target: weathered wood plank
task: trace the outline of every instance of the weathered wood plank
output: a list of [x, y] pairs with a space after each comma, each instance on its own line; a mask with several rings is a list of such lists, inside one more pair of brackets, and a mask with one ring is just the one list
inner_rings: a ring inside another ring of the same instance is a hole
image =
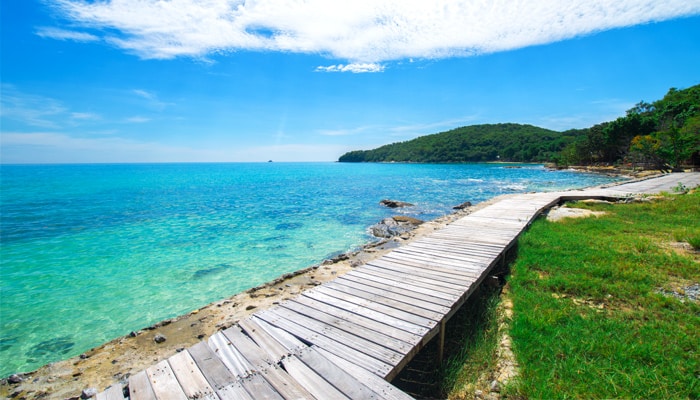
[[264, 379], [261, 375], [256, 373], [256, 374], [249, 375], [243, 378], [239, 381], [241, 385], [255, 400], [282, 400], [283, 398], [280, 393], [276, 391], [272, 385]]
[[468, 246], [466, 244], [462, 246], [453, 244], [446, 241], [432, 241], [424, 240], [422, 241], [416, 241], [411, 244], [411, 248], [428, 250], [429, 251], [437, 251], [458, 256], [465, 255], [476, 255], [482, 257], [494, 257], [499, 255], [504, 249], [500, 246], [497, 248], [475, 245]]
[[285, 371], [275, 365], [267, 368], [259, 373], [263, 376], [266, 381], [267, 381], [286, 399], [312, 399], [315, 397], [310, 393]]
[[149, 378], [145, 370], [137, 373], [129, 377], [129, 396], [131, 400], [157, 400], [156, 396], [151, 386]]
[[297, 302], [291, 301], [281, 302], [280, 307], [288, 309], [294, 312], [341, 330], [368, 340], [395, 351], [400, 354], [405, 354], [413, 348], [413, 344], [398, 339], [384, 332], [373, 330], [366, 327], [344, 319], [338, 318], [337, 316], [325, 313]]
[[356, 271], [351, 271], [336, 280], [351, 281], [358, 285], [361, 285], [375, 289], [381, 290], [395, 294], [417, 299], [426, 302], [449, 308], [453, 304], [453, 300], [452, 296], [436, 295], [435, 293], [415, 287], [402, 285], [396, 281], [389, 283], [383, 283], [378, 281], [376, 277], [367, 278], [360, 273], [352, 273]]
[[455, 297], [460, 297], [463, 292], [463, 285], [455, 285], [443, 282], [437, 282], [433, 279], [413, 275], [403, 274], [398, 274], [393, 271], [388, 270], [368, 264], [356, 268], [355, 272], [360, 272], [370, 276], [393, 280], [397, 280], [411, 286], [420, 286], [432, 291], [439, 292]]
[[291, 335], [285, 332], [269, 326], [254, 316], [239, 321], [239, 324], [245, 331], [257, 344], [257, 345], [269, 355], [271, 359], [277, 362], [292, 353], [296, 353], [307, 346]]
[[235, 382], [231, 384], [216, 390], [217, 395], [219, 396], [221, 400], [256, 400], [256, 398], [247, 392], [240, 382]]
[[445, 257], [432, 256], [415, 252], [411, 253], [393, 253], [382, 258], [381, 261], [387, 261], [407, 265], [413, 265], [421, 268], [427, 271], [431, 271], [438, 275], [444, 275], [453, 277], [455, 279], [468, 281], [480, 275], [480, 272], [490, 263], [484, 262], [477, 264], [471, 263], [467, 261], [462, 262], [458, 260]]
[[218, 396], [216, 396], [213, 388], [211, 387], [191, 356], [188, 351], [182, 351], [167, 359], [177, 379], [184, 391], [187, 398], [192, 399], [218, 400]]
[[371, 301], [365, 298], [348, 294], [344, 292], [336, 290], [325, 285], [314, 288], [313, 292], [303, 294], [311, 297], [315, 297], [315, 293], [320, 293], [353, 303], [364, 308], [386, 314], [419, 326], [430, 329], [437, 323], [434, 320], [379, 303]]
[[415, 334], [399, 328], [368, 317], [366, 316], [350, 312], [344, 309], [329, 305], [308, 297], [303, 296], [299, 296], [290, 300], [283, 304], [292, 304], [307, 307], [318, 311], [326, 313], [335, 317], [364, 327], [375, 331], [383, 333], [389, 336], [410, 344], [419, 342], [422, 335]]
[[478, 275], [476, 274], [471, 278], [451, 277], [446, 271], [438, 271], [433, 267], [426, 263], [411, 262], [406, 260], [393, 260], [377, 259], [366, 264], [367, 266], [376, 267], [385, 271], [393, 271], [388, 273], [410, 274], [414, 276], [431, 279], [434, 284], [439, 284], [448, 287], [457, 288], [461, 291], [470, 286]]
[[402, 289], [409, 292], [418, 293], [439, 299], [440, 303], [444, 305], [452, 304], [459, 296], [458, 294], [446, 293], [437, 289], [435, 285], [422, 284], [419, 282], [411, 281], [404, 276], [399, 276], [385, 277], [378, 274], [371, 274], [362, 269], [356, 269], [343, 276], [348, 279], [360, 279], [367, 284], [377, 287], [381, 287]]
[[294, 300], [301, 301], [307, 299], [321, 303], [327, 304], [350, 313], [362, 316], [386, 325], [393, 326], [398, 329], [403, 330], [412, 334], [422, 336], [428, 332], [428, 328], [417, 323], [410, 322], [395, 316], [380, 312], [363, 305], [328, 295], [319, 291], [307, 291]]
[[303, 363], [350, 399], [363, 399], [376, 398], [377, 394], [375, 393], [361, 381], [360, 381], [319, 353], [314, 347], [307, 349], [297, 356]]
[[234, 347], [229, 339], [221, 332], [217, 332], [209, 338], [208, 343], [211, 349], [227, 368], [234, 375], [239, 379], [247, 376], [253, 373], [252, 368], [242, 354]]
[[200, 342], [189, 348], [188, 350], [196, 364], [214, 390], [218, 393], [222, 389], [236, 383], [237, 379], [205, 342]]
[[384, 296], [371, 293], [338, 283], [334, 281], [324, 283], [324, 288], [330, 289], [367, 300], [374, 303], [381, 304], [409, 313], [436, 321], [440, 321], [442, 313], [411, 305], [411, 304], [395, 300]]
[[259, 371], [264, 369], [273, 364], [266, 352], [262, 351], [260, 347], [256, 345], [254, 341], [248, 336], [243, 333], [239, 325], [235, 325], [221, 332], [245, 359], [249, 363], [252, 368]]
[[354, 290], [362, 291], [369, 294], [386, 298], [395, 301], [407, 304], [411, 307], [417, 307], [434, 312], [435, 313], [443, 314], [449, 311], [449, 307], [442, 305], [430, 300], [426, 300], [417, 294], [408, 295], [388, 290], [385, 288], [377, 288], [362, 282], [360, 282], [350, 279], [341, 278], [335, 279], [334, 284], [342, 285]]
[[346, 371], [356, 379], [364, 384], [373, 391], [378, 394], [379, 398], [390, 400], [413, 400], [413, 398], [395, 387], [383, 379], [350, 362], [339, 357], [321, 348], [314, 348], [321, 354], [329, 360], [341, 368]]
[[[439, 263], [448, 266], [457, 266], [461, 268], [456, 272], [467, 275], [469, 271], [476, 271], [484, 265], [488, 265], [492, 257], [489, 255], [481, 255], [473, 253], [460, 253], [456, 254], [451, 252], [418, 246], [413, 246], [400, 251], [395, 251], [391, 253], [395, 255], [410, 256], [419, 259]], [[461, 272], [462, 269], [466, 272]]]
[[153, 391], [157, 398], [162, 399], [183, 400], [187, 400], [187, 396], [185, 394], [166, 359], [153, 366], [148, 368], [147, 367], [146, 372], [151, 384]]
[[[275, 322], [284, 324], [285, 328], [299, 333], [299, 335], [304, 334], [304, 339], [312, 343], [322, 337], [345, 345], [360, 353], [365, 354], [380, 361], [385, 364], [392, 366], [401, 359], [401, 353], [376, 343], [371, 340], [361, 336], [367, 330], [357, 330], [356, 334], [347, 332], [343, 330], [283, 307], [277, 307], [268, 310], [268, 313], [276, 317]], [[411, 346], [404, 345], [409, 351]], [[281, 321], [286, 319], [286, 323]]]
[[287, 372], [309, 392], [315, 397], [319, 399], [336, 399], [340, 400], [349, 398], [319, 375], [301, 361], [295, 354], [282, 361]]
[[97, 394], [96, 396], [96, 400], [124, 400], [124, 396], [123, 389], [120, 383], [115, 385], [111, 386], [104, 391]]
[[296, 336], [303, 337], [306, 342], [325, 348], [329, 351], [354, 363], [360, 365], [364, 368], [381, 376], [385, 376], [393, 367], [377, 359], [358, 351], [354, 348], [315, 332], [294, 322], [291, 322], [273, 313], [271, 309], [256, 313], [256, 316], [269, 324], [292, 333]]

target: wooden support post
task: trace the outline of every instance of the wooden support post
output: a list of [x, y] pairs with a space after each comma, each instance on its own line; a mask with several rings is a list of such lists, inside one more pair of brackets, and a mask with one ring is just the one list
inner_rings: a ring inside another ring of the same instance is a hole
[[439, 365], [442, 365], [444, 358], [444, 354], [445, 334], [446, 320], [444, 317], [440, 324], [439, 335], [439, 340], [438, 359]]

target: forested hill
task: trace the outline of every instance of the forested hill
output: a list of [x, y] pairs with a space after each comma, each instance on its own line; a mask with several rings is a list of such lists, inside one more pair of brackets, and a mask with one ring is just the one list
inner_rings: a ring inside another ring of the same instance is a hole
[[519, 162], [548, 161], [574, 140], [578, 132], [572, 131], [562, 133], [530, 125], [506, 123], [467, 126], [440, 133], [422, 136], [409, 141], [390, 144], [371, 150], [349, 152], [340, 157], [339, 162], [393, 162], [448, 163], [491, 161], [514, 161]]

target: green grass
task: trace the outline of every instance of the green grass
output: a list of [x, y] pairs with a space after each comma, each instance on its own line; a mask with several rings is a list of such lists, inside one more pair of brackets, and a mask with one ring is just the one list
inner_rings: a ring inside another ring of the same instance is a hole
[[520, 377], [505, 392], [514, 397], [538, 398], [700, 398], [700, 304], [659, 294], [659, 289], [672, 290], [674, 286], [700, 282], [700, 265], [696, 255], [680, 253], [669, 248], [671, 242], [686, 241], [697, 249], [700, 233], [700, 192], [683, 195], [669, 196], [651, 203], [616, 205], [575, 205], [609, 213], [604, 217], [566, 220], [557, 224], [538, 219], [520, 239], [518, 257], [512, 268], [511, 286], [514, 310], [511, 332], [514, 350], [520, 366]]

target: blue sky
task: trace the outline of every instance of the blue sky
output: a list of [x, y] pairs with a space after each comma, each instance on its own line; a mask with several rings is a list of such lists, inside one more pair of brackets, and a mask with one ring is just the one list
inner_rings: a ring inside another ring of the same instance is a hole
[[97, 2], [78, 0], [6, 0], [1, 3], [2, 28], [0, 135], [0, 155], [2, 163], [195, 162], [256, 161], [332, 161], [348, 150], [365, 149], [471, 124], [510, 122], [531, 124], [555, 130], [586, 127], [620, 117], [637, 102], [659, 100], [671, 87], [684, 88], [700, 83], [700, 0], [616, 0], [436, 1], [358, 0], [353, 2], [272, 0], [114, 0]]

